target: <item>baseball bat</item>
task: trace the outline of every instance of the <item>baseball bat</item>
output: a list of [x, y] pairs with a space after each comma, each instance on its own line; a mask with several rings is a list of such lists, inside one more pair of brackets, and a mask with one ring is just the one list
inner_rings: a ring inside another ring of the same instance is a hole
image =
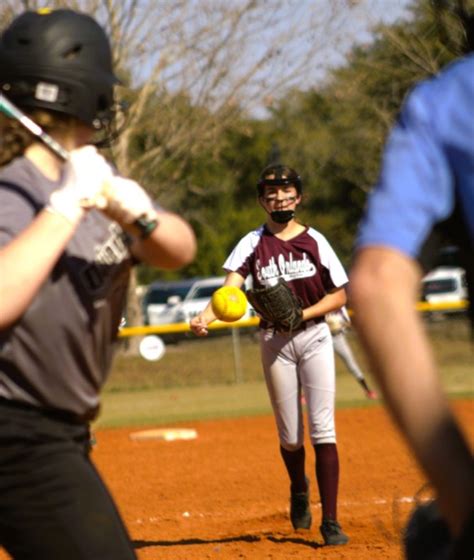
[[68, 151], [64, 148], [37, 124], [26, 115], [2, 94], [0, 92], [0, 111], [10, 118], [16, 120], [28, 130], [32, 134], [40, 140], [56, 155], [64, 161], [67, 161], [69, 157]]
[[[8, 117], [16, 120], [21, 124], [32, 134], [45, 144], [49, 149], [63, 161], [69, 160], [69, 152], [48, 134], [36, 123], [25, 114], [0, 92], [0, 111]], [[156, 220], [147, 220], [145, 216], [141, 216], [133, 222], [141, 231], [143, 237], [148, 236], [156, 226]], [[98, 197], [94, 204], [99, 208], [105, 208], [107, 205], [107, 194], [110, 187], [107, 183], [103, 185], [103, 194]]]
[[[47, 133], [36, 123], [25, 114], [15, 105], [2, 94], [0, 92], [0, 111], [8, 117], [17, 121], [33, 135], [46, 145], [52, 152], [65, 162], [69, 159], [69, 152]], [[93, 203], [98, 207], [103, 209], [106, 205], [106, 196], [108, 185], [104, 183], [103, 194], [98, 197]], [[83, 206], [88, 207], [92, 205], [91, 201], [86, 201]]]

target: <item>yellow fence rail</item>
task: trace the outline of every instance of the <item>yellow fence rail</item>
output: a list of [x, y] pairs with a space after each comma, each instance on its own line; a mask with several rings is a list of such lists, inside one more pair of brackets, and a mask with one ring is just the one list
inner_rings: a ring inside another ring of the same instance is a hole
[[[175, 323], [171, 324], [125, 327], [119, 330], [119, 337], [144, 336], [152, 334], [169, 334], [189, 332], [190, 328], [189, 323]], [[469, 304], [468, 300], [464, 300], [457, 302], [432, 303], [424, 302], [417, 302], [416, 309], [421, 312], [461, 311], [467, 309]], [[238, 329], [248, 327], [256, 327], [259, 323], [259, 317], [252, 317], [252, 318], [229, 323], [217, 321], [208, 326], [210, 330], [225, 329]]]

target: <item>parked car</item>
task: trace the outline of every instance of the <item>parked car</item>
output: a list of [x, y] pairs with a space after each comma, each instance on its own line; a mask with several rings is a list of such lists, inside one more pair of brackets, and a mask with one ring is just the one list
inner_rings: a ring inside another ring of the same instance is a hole
[[172, 281], [157, 281], [152, 283], [148, 288], [143, 299], [142, 305], [144, 321], [145, 325], [162, 324], [166, 322], [161, 320], [162, 313], [172, 308], [178, 303], [184, 299], [197, 279], [196, 277], [191, 279], [187, 279]]
[[[167, 324], [188, 322], [205, 308], [215, 291], [223, 285], [226, 276], [219, 276], [195, 280], [182, 300], [178, 298], [170, 297], [166, 305], [159, 314], [153, 315], [153, 323], [150, 319], [150, 324]], [[243, 318], [249, 318], [255, 314], [252, 307], [249, 305], [246, 313]]]
[[[465, 269], [458, 267], [440, 266], [428, 273], [422, 280], [422, 299], [427, 302], [432, 303], [458, 303], [468, 298], [468, 294], [466, 274]], [[452, 310], [448, 309], [442, 311], [442, 313], [460, 312], [460, 309], [453, 308]]]

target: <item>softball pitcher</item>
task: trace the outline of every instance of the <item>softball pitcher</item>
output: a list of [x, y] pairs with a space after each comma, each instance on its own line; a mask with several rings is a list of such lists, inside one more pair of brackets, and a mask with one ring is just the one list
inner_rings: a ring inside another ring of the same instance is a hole
[[89, 423], [99, 412], [99, 393], [109, 371], [118, 329], [124, 307], [131, 267], [139, 261], [174, 269], [188, 263], [194, 256], [196, 240], [188, 224], [176, 216], [155, 207], [143, 189], [134, 181], [119, 177], [91, 144], [94, 130], [106, 130], [113, 117], [113, 87], [116, 82], [108, 38], [102, 28], [89, 16], [69, 10], [46, 11], [26, 12], [15, 19], [0, 37], [0, 89], [69, 152], [66, 163], [11, 118], [0, 116], [0, 304], [0, 543], [15, 560], [130, 560], [137, 557], [113, 500], [90, 459]]
[[[290, 516], [293, 527], [309, 529], [312, 521], [310, 506], [309, 483], [305, 470], [305, 456], [301, 394], [303, 390], [307, 404], [309, 432], [316, 456], [316, 476], [322, 507], [321, 533], [326, 545], [341, 545], [349, 542], [337, 519], [337, 503], [339, 468], [334, 416], [335, 388], [335, 365], [331, 334], [325, 320], [325, 314], [344, 305], [346, 301], [345, 285], [347, 281], [346, 273], [327, 240], [318, 232], [299, 223], [294, 216], [302, 197], [302, 182], [296, 171], [283, 165], [269, 166], [262, 172], [258, 185], [258, 202], [267, 214], [266, 223], [248, 234], [239, 242], [224, 264], [227, 274], [225, 285], [242, 286], [247, 276], [251, 275], [255, 289], [273, 285], [282, 278], [302, 303], [301, 326], [286, 332], [262, 317], [260, 324], [261, 357], [266, 382], [274, 413], [279, 436], [281, 454], [290, 479]], [[207, 335], [207, 326], [216, 318], [210, 303], [203, 312], [190, 322], [194, 334]]]

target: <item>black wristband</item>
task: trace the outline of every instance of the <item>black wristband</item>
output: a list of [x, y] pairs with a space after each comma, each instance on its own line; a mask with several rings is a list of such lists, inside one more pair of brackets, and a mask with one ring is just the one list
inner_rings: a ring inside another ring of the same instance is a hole
[[150, 219], [144, 214], [139, 217], [133, 222], [133, 226], [139, 231], [139, 235], [141, 239], [147, 239], [157, 227], [159, 223], [158, 219], [154, 218]]

